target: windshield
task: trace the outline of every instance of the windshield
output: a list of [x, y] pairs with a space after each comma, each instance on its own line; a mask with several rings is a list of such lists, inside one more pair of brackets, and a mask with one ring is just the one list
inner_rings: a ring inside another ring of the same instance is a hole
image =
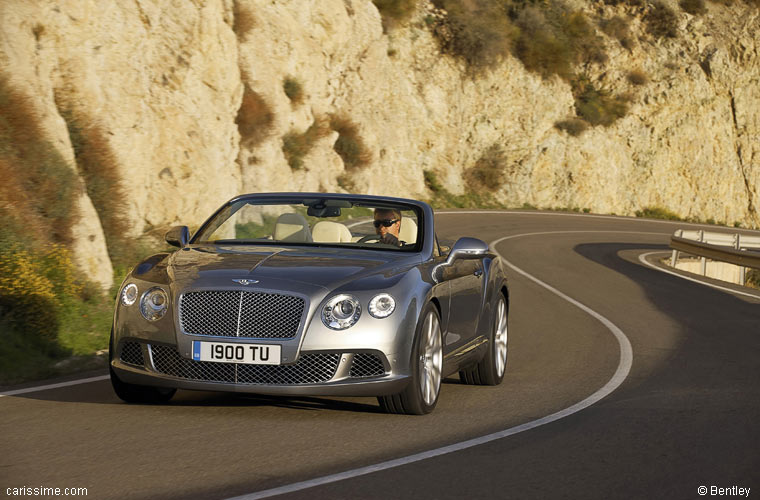
[[365, 201], [332, 198], [322, 199], [312, 197], [303, 199], [271, 200], [243, 199], [232, 202], [217, 213], [195, 236], [193, 243], [234, 244], [266, 244], [308, 246], [339, 246], [380, 250], [417, 251], [422, 248], [420, 225], [421, 211], [416, 207], [393, 202]]

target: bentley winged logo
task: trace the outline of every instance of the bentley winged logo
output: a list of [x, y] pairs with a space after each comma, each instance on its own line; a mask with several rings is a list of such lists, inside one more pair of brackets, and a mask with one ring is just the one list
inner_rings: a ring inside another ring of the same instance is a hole
[[259, 282], [259, 280], [249, 279], [232, 279], [232, 281], [240, 284], [245, 286], [247, 285], [254, 284]]

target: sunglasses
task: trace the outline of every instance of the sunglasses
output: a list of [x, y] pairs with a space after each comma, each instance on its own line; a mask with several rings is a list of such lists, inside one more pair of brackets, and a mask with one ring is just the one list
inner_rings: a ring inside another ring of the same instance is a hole
[[398, 220], [400, 219], [384, 219], [380, 220], [374, 220], [373, 223], [375, 228], [380, 228], [381, 225], [385, 227], [390, 227], [394, 224], [400, 221]]

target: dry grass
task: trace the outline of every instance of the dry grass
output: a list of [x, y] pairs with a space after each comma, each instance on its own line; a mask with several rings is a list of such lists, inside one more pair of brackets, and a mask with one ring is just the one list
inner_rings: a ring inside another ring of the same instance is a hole
[[649, 78], [647, 74], [643, 70], [639, 69], [634, 69], [627, 74], [627, 78], [630, 83], [637, 86], [645, 85], [649, 82]]
[[706, 12], [706, 6], [704, 0], [680, 0], [679, 5], [681, 9], [690, 14], [694, 15], [698, 15], [702, 14]]
[[67, 125], [78, 169], [85, 184], [87, 193], [95, 208], [102, 226], [111, 260], [119, 264], [125, 263], [134, 255], [131, 251], [132, 239], [127, 236], [130, 228], [128, 220], [124, 215], [124, 204], [126, 196], [116, 155], [109, 142], [107, 132], [103, 125], [83, 114], [64, 110], [63, 115]]
[[659, 1], [653, 4], [644, 18], [647, 26], [647, 31], [656, 38], [673, 38], [677, 37], [677, 25], [678, 19], [674, 11]]
[[576, 137], [581, 135], [585, 131], [589, 128], [589, 124], [584, 120], [577, 118], [569, 118], [569, 119], [556, 122], [555, 124], [555, 128], [566, 132], [572, 136]]
[[629, 98], [620, 95], [614, 96], [608, 90], [596, 88], [586, 77], [577, 78], [573, 83], [573, 91], [575, 99], [576, 114], [591, 125], [599, 125], [608, 126], [614, 123], [618, 119], [623, 117], [627, 113]]
[[249, 7], [245, 7], [241, 5], [241, 2], [235, 0], [233, 10], [234, 19], [233, 30], [239, 39], [243, 39], [256, 25], [256, 19]]
[[71, 227], [77, 215], [75, 202], [79, 183], [73, 170], [53, 146], [42, 139], [45, 135], [40, 117], [30, 98], [11, 86], [5, 77], [0, 77], [0, 171], [3, 181], [0, 185], [0, 213], [3, 217], [0, 239], [7, 240], [21, 239], [29, 244], [71, 243]]
[[311, 150], [318, 139], [325, 137], [330, 134], [330, 127], [326, 119], [322, 118], [317, 118], [305, 132], [301, 133], [294, 131], [288, 132], [283, 138], [283, 144], [282, 149], [288, 163], [293, 171], [304, 169], [303, 159]]
[[629, 22], [625, 19], [619, 16], [615, 16], [609, 19], [603, 20], [599, 23], [602, 31], [611, 37], [617, 39], [621, 46], [629, 50], [633, 49], [634, 43], [630, 31]]
[[484, 191], [492, 193], [499, 189], [504, 181], [504, 174], [506, 167], [506, 156], [501, 146], [496, 143], [486, 150], [473, 166], [465, 171], [464, 178], [467, 185], [473, 192], [480, 192]]
[[416, 0], [372, 0], [380, 13], [382, 18], [383, 26], [384, 30], [387, 31], [405, 22], [410, 19], [416, 10]]
[[434, 27], [434, 34], [438, 37], [443, 52], [463, 59], [471, 69], [478, 70], [495, 65], [510, 52], [517, 31], [508, 17], [508, 13], [504, 5], [493, 0], [473, 0], [466, 2], [455, 0], [440, 0], [435, 4], [446, 11], [446, 17], [439, 23], [433, 20], [429, 23]]
[[253, 147], [259, 144], [270, 135], [274, 121], [274, 114], [269, 105], [260, 95], [245, 85], [243, 97], [236, 119], [236, 123], [241, 137], [241, 141], [244, 146]]
[[330, 126], [334, 131], [338, 132], [339, 136], [334, 145], [334, 149], [342, 159], [346, 170], [350, 172], [364, 167], [370, 163], [372, 159], [372, 154], [364, 142], [359, 132], [358, 126], [345, 115], [334, 115], [330, 117]]
[[286, 95], [289, 99], [293, 105], [299, 105], [303, 103], [305, 98], [305, 94], [301, 82], [294, 77], [288, 76], [284, 80], [283, 85], [283, 89]]

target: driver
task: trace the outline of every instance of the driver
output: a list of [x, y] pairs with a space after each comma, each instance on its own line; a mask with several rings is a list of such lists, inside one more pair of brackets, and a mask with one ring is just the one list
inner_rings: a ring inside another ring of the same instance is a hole
[[374, 225], [376, 232], [380, 237], [380, 242], [397, 246], [402, 246], [399, 238], [399, 234], [402, 216], [400, 210], [394, 209], [376, 208], [374, 212]]

